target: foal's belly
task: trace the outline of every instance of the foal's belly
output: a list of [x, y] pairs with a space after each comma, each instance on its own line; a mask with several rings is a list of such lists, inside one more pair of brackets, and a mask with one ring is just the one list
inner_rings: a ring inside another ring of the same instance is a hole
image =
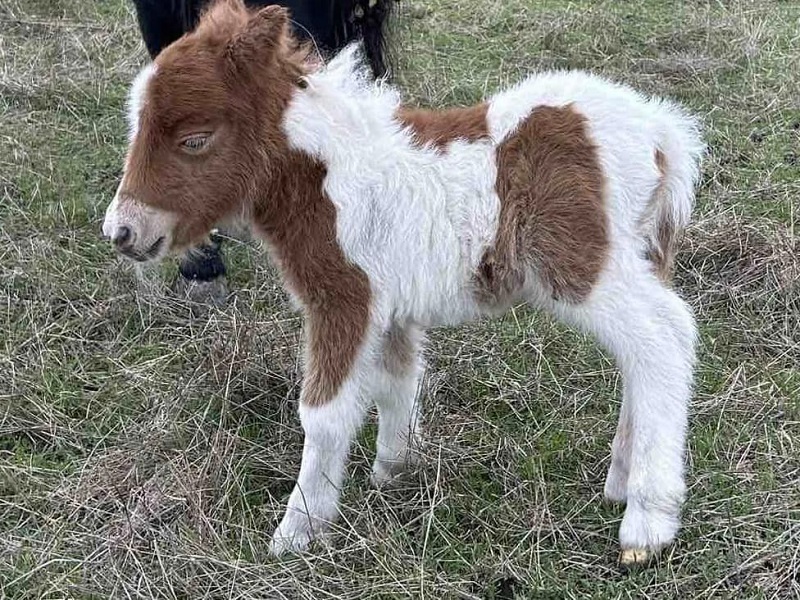
[[444, 269], [436, 270], [420, 265], [420, 269], [410, 273], [406, 272], [406, 277], [396, 279], [390, 287], [393, 297], [389, 299], [392, 314], [415, 323], [423, 327], [453, 326], [473, 320], [485, 314], [485, 307], [482, 307], [475, 293], [470, 274], [463, 268]]

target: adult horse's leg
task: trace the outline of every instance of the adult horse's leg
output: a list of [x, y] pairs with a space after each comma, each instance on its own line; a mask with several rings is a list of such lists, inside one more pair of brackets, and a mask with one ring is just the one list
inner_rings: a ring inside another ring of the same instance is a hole
[[179, 264], [179, 271], [181, 278], [176, 284], [176, 288], [183, 291], [188, 298], [194, 301], [221, 306], [225, 305], [227, 301], [226, 268], [222, 256], [221, 248], [222, 238], [213, 232], [209, 239], [204, 243], [189, 250]]
[[180, 3], [160, 0], [132, 0], [136, 11], [137, 20], [142, 38], [149, 55], [153, 59], [167, 46], [182, 36], [184, 32], [183, 21], [181, 17]]
[[391, 56], [389, 55], [387, 38], [388, 24], [394, 3], [398, 0], [356, 0], [354, 11], [355, 18], [354, 22], [358, 24], [357, 34], [363, 39], [365, 54], [375, 77], [391, 76]]

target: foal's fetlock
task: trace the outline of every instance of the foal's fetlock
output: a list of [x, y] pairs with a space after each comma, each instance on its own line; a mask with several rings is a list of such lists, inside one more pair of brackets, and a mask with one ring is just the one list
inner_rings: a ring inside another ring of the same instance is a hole
[[370, 479], [371, 484], [377, 488], [381, 488], [389, 486], [409, 470], [410, 466], [408, 462], [400, 460], [396, 461], [389, 461], [380, 459], [376, 459], [373, 464]]
[[387, 487], [407, 473], [414, 470], [420, 462], [419, 455], [410, 449], [404, 456], [392, 459], [382, 458], [376, 458], [373, 464], [370, 479], [372, 485], [377, 488]]
[[606, 479], [604, 487], [604, 496], [608, 501], [616, 503], [625, 503], [627, 499], [627, 488], [629, 472], [620, 462], [612, 461]]

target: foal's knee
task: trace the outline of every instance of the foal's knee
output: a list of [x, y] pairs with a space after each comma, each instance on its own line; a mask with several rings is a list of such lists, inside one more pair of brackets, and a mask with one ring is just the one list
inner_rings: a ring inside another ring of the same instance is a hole
[[300, 419], [306, 439], [316, 445], [328, 447], [337, 447], [344, 444], [348, 444], [356, 434], [363, 420], [364, 410], [354, 390], [346, 384], [340, 392], [322, 404], [311, 404], [301, 399], [299, 410]]
[[698, 335], [696, 320], [690, 306], [671, 290], [667, 290], [663, 304], [663, 315], [669, 326], [676, 344], [680, 347], [683, 356], [689, 364], [688, 366], [693, 367], [695, 360], [695, 354]]

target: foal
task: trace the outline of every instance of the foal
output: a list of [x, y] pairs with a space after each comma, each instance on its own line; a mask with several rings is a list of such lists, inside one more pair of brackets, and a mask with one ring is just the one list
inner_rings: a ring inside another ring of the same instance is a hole
[[425, 328], [496, 314], [525, 301], [595, 336], [616, 359], [624, 377], [623, 403], [604, 494], [628, 505], [619, 531], [623, 563], [641, 562], [674, 539], [685, 494], [683, 475], [688, 403], [692, 390], [695, 326], [691, 311], [667, 284], [677, 237], [690, 219], [702, 146], [695, 123], [676, 106], [584, 73], [547, 73], [533, 77], [477, 106], [436, 111], [403, 107], [395, 89], [371, 81], [353, 47], [323, 66], [311, 66], [289, 32], [286, 11], [273, 6], [251, 14], [236, 0], [221, 0], [205, 16], [196, 32], [167, 49], [136, 79], [131, 93], [132, 134], [123, 177], [102, 229], [124, 256], [152, 262], [201, 238], [220, 218], [244, 217], [267, 244], [305, 318], [305, 376], [298, 409], [306, 437], [298, 480], [271, 546], [274, 553], [303, 549], [334, 520], [349, 447], [371, 402], [378, 406], [379, 426], [373, 481], [383, 483], [402, 469], [419, 434], [418, 382], [423, 369], [420, 348]]

